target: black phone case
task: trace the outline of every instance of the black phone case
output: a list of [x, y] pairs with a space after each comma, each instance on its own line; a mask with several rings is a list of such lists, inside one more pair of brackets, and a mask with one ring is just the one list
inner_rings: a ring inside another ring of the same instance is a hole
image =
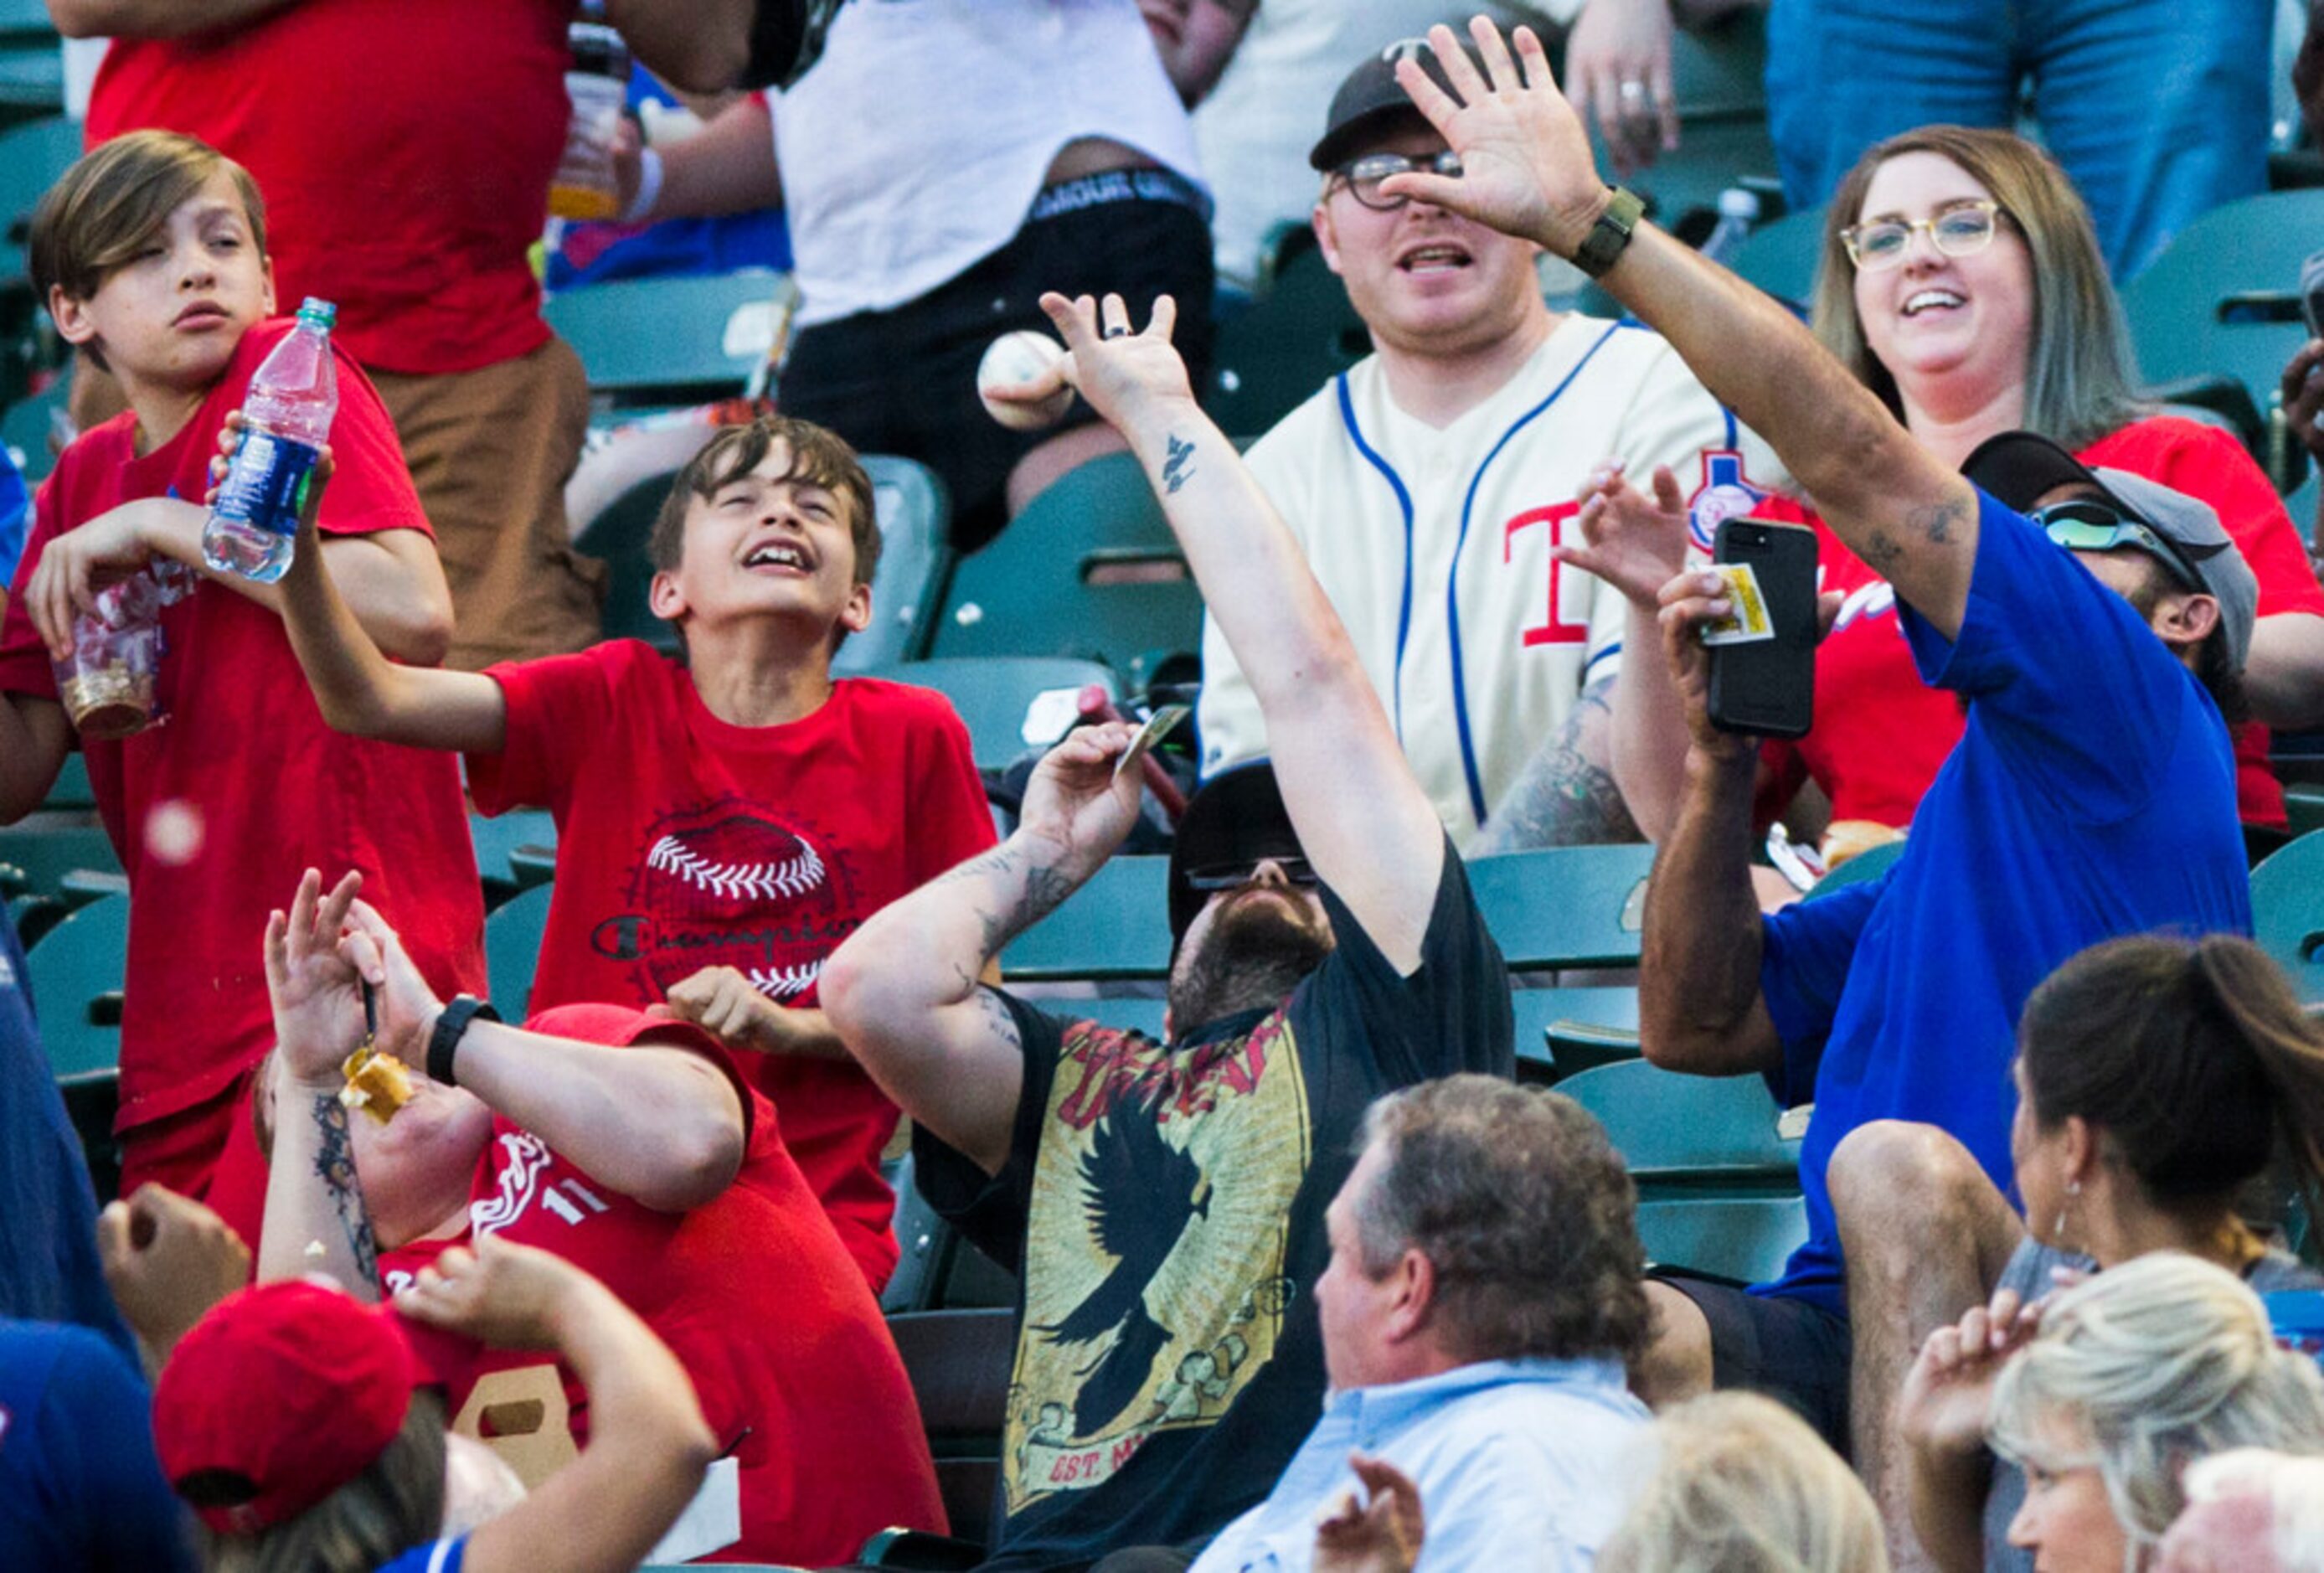
[[1818, 637], [1817, 586], [1818, 541], [1812, 529], [1739, 518], [1721, 522], [1714, 539], [1713, 561], [1752, 566], [1775, 637], [1753, 643], [1714, 646], [1710, 651], [1709, 715], [1714, 725], [1728, 732], [1794, 739], [1809, 731], [1813, 717], [1814, 653]]

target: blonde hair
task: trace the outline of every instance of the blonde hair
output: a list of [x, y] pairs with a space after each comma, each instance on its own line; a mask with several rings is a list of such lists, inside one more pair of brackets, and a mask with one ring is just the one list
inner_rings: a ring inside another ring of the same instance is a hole
[[1802, 1418], [1769, 1398], [1745, 1392], [1719, 1392], [1691, 1400], [1665, 1411], [1647, 1434], [1657, 1455], [1652, 1475], [1597, 1559], [1599, 1573], [1886, 1573], [1889, 1565], [1877, 1513], [1863, 1484]]
[[443, 1524], [447, 1482], [446, 1415], [442, 1402], [433, 1393], [415, 1392], [402, 1427], [376, 1461], [318, 1504], [286, 1522], [251, 1535], [220, 1534], [197, 1524], [205, 1573], [369, 1573], [402, 1553], [438, 1537]]
[[1812, 325], [1819, 339], [1903, 421], [1904, 412], [1894, 376], [1873, 355], [1863, 332], [1854, 294], [1855, 271], [1840, 233], [1861, 219], [1866, 193], [1879, 167], [1899, 155], [1923, 151], [1946, 159], [1983, 184], [2025, 241], [2032, 259], [2034, 299], [2025, 364], [2024, 426], [2071, 449], [2080, 448], [2152, 412], [2135, 393], [2135, 363], [2120, 305], [2109, 281], [2087, 208], [2061, 169], [2041, 149], [2009, 132], [1934, 124], [1887, 139], [1867, 151], [1843, 179], [1830, 203], [1812, 304]]
[[[2313, 1363], [2276, 1345], [2262, 1300], [2232, 1272], [2180, 1252], [2154, 1252], [2107, 1271], [2061, 1294], [2045, 1312], [2038, 1336], [2005, 1366], [1996, 1383], [1987, 1430], [1994, 1449], [2014, 1462], [2054, 1472], [2080, 1467], [2098, 1469], [2117, 1520], [2133, 1545], [2158, 1539], [2184, 1504], [2181, 1469], [2193, 1457], [2239, 1447], [2277, 1448], [2297, 1452], [2324, 1451], [2324, 1378]], [[2080, 1453], [2061, 1445], [2060, 1433], [2087, 1439]]]

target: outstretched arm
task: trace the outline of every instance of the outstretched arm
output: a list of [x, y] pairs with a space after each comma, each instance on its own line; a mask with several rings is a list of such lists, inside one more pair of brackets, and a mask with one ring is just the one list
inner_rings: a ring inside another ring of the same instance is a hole
[[876, 912], [827, 961], [818, 986], [824, 1009], [850, 1050], [905, 1114], [991, 1174], [1006, 1161], [1023, 1074], [1023, 1048], [1015, 1018], [1004, 1002], [979, 983], [1010, 939], [1053, 910], [1110, 856], [1137, 817], [1142, 779], [1137, 770], [1114, 771], [1134, 734], [1125, 723], [1077, 728], [1046, 756], [1029, 782], [1018, 828], [1008, 840]]
[[[1834, 531], [1948, 640], [1959, 632], [1976, 554], [1978, 518], [1975, 489], [1918, 447], [1885, 408], [1777, 302], [1643, 221], [1601, 282], [1618, 301], [1670, 341], [1706, 388], [1767, 440]], [[1421, 198], [1572, 258], [1606, 209], [1611, 194], [1598, 175], [1581, 122], [1557, 88], [1538, 38], [1518, 28], [1516, 60], [1491, 23], [1479, 17], [1471, 28], [1491, 79], [1481, 77], [1446, 27], [1432, 29], [1431, 42], [1463, 103], [1455, 105], [1411, 59], [1398, 63], [1398, 79], [1463, 162], [1460, 178], [1414, 172], [1391, 177], [1392, 193]]]
[[1041, 303], [1065, 336], [1070, 354], [1060, 366], [1137, 454], [1183, 548], [1211, 616], [1231, 647], [1262, 710], [1282, 800], [1309, 861], [1351, 911], [1385, 958], [1402, 973], [1416, 969], [1442, 870], [1444, 839], [1434, 809], [1416, 781], [1351, 642], [1298, 546], [1227, 438], [1198, 408], [1169, 337], [1176, 305], [1163, 296], [1144, 332], [1131, 334], [1120, 298], [1106, 297], [1102, 334], [1099, 305], [1051, 294]]

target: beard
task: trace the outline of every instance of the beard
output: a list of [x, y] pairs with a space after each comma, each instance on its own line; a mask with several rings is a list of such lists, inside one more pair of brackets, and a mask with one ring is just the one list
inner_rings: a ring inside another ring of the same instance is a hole
[[1295, 895], [1268, 900], [1247, 900], [1240, 891], [1220, 911], [1196, 952], [1185, 958], [1170, 981], [1169, 1004], [1173, 1026], [1180, 1035], [1247, 1009], [1276, 1006], [1333, 950], [1336, 942], [1329, 925]]

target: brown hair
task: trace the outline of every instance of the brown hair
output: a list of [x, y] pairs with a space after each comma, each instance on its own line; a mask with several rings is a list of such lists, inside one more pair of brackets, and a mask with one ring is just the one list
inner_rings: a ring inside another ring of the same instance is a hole
[[1646, 1347], [1651, 1314], [1642, 1284], [1643, 1252], [1635, 1227], [1635, 1186], [1597, 1120], [1564, 1096], [1465, 1073], [1419, 1085], [1380, 1097], [1367, 1112], [1358, 1152], [1379, 1143], [1386, 1161], [1355, 1208], [1364, 1272], [1376, 1278], [1388, 1272], [1406, 1248], [1420, 1250], [1434, 1268], [1445, 1346], [1462, 1359], [1607, 1356], [1632, 1361]]
[[2024, 425], [2070, 448], [2080, 448], [2149, 412], [2133, 393], [2134, 360], [2118, 300], [2109, 282], [2087, 208], [2062, 171], [2043, 150], [2009, 132], [1934, 124], [1887, 139], [1867, 150], [1840, 182], [1829, 205], [1812, 307], [1812, 324], [1820, 341], [1902, 420], [1904, 412], [1894, 377], [1873, 355], [1865, 338], [1854, 296], [1855, 271], [1840, 233], [1861, 219], [1866, 193], [1877, 170], [1892, 158], [1915, 152], [1933, 153], [1956, 165], [1985, 187], [2025, 240], [2032, 258], [2034, 301], [2025, 365]]
[[2020, 1019], [2020, 1060], [2031, 1117], [2045, 1129], [2078, 1115], [2104, 1134], [2109, 1149], [2157, 1204], [2229, 1203], [2238, 1187], [2260, 1175], [2281, 1152], [2314, 1201], [2324, 1180], [2324, 1040], [2275, 964], [2251, 941], [2222, 933], [2195, 940], [2159, 936], [2131, 937], [2095, 946], [2071, 958], [2034, 991]]
[[682, 558], [687, 514], [694, 499], [709, 500], [725, 485], [756, 468], [777, 441], [784, 443], [791, 453], [790, 478], [828, 489], [843, 500], [855, 551], [854, 583], [872, 582], [882, 545], [870, 479], [853, 447], [829, 429], [801, 420], [769, 413], [746, 424], [724, 427], [678, 473], [650, 533], [646, 551], [656, 572], [674, 571]]
[[[171, 132], [145, 130], [114, 137], [78, 159], [42, 197], [32, 215], [26, 257], [37, 295], [45, 303], [52, 288], [77, 301], [86, 301], [167, 224], [170, 215], [222, 169], [231, 174], [260, 255], [266, 254], [264, 203], [255, 182], [245, 168], [196, 138]], [[93, 344], [82, 347], [93, 363], [104, 368], [103, 355]]]

